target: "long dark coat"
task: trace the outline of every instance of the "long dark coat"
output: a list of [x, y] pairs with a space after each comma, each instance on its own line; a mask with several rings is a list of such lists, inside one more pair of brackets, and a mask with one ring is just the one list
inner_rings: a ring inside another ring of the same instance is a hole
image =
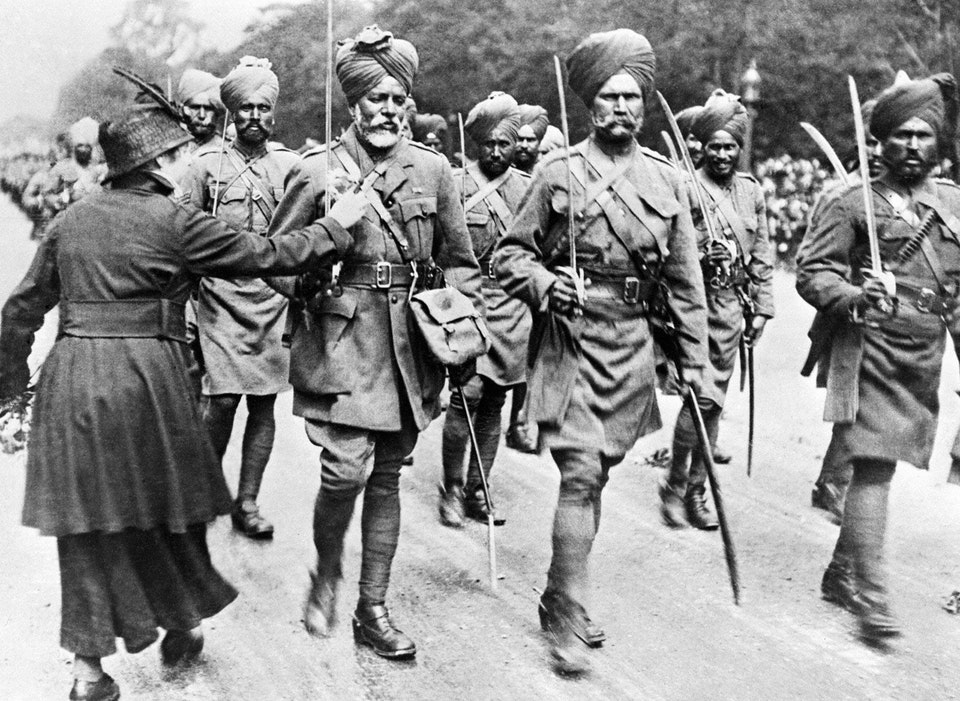
[[[237, 231], [190, 206], [179, 205], [167, 197], [173, 189], [157, 178], [145, 175], [128, 179], [125, 186], [90, 195], [64, 212], [51, 226], [26, 275], [3, 307], [0, 331], [0, 397], [24, 390], [28, 380], [27, 360], [34, 337], [48, 311], [60, 302], [60, 333], [40, 373], [28, 459], [23, 524], [57, 536], [97, 531], [106, 533], [163, 526], [175, 534], [230, 510], [230, 496], [203, 425], [188, 374], [188, 350], [182, 333], [184, 304], [199, 275], [230, 276], [304, 272], [352, 246], [351, 235], [330, 219], [275, 240]], [[115, 301], [139, 308], [157, 306], [157, 331], [131, 333], [121, 323], [108, 328], [98, 310], [116, 310]]]
[[[654, 348], [646, 311], [639, 305], [629, 305], [616, 297], [602, 296], [599, 289], [589, 292], [583, 315], [572, 322], [547, 310], [548, 290], [557, 278], [556, 267], [569, 264], [567, 226], [568, 197], [565, 153], [557, 151], [540, 164], [507, 237], [500, 242], [494, 258], [495, 273], [506, 291], [528, 303], [535, 317], [530, 343], [528, 394], [530, 419], [537, 421], [548, 447], [598, 450], [610, 457], [622, 457], [639, 437], [662, 427], [655, 395]], [[617, 211], [638, 239], [637, 250], [627, 250], [595, 201], [579, 219], [576, 237], [578, 261], [589, 274], [624, 277], [638, 275], [633, 259], [636, 254], [656, 269], [662, 259], [662, 277], [671, 290], [673, 307], [680, 322], [683, 365], [701, 369], [706, 363], [706, 324], [705, 299], [687, 193], [672, 164], [638, 147], [625, 175], [640, 201], [627, 203], [619, 188], [610, 188]], [[574, 147], [573, 167], [584, 171], [584, 152], [606, 169], [613, 165], [589, 140]], [[584, 202], [584, 188], [574, 180], [574, 202]], [[589, 167], [585, 182], [589, 185], [601, 180], [596, 171]]]
[[[906, 294], [909, 288], [939, 290], [933, 271], [920, 250], [905, 262], [893, 262], [894, 256], [914, 234], [916, 227], [902, 218], [874, 184], [873, 199], [882, 258], [895, 274], [898, 284], [899, 311], [891, 318], [868, 317], [869, 323], [855, 322], [851, 310], [862, 285], [861, 269], [869, 264], [862, 192], [858, 183], [827, 205], [815, 230], [806, 237], [798, 253], [797, 289], [804, 299], [833, 320], [833, 340], [829, 363], [824, 420], [837, 423], [834, 433], [844, 456], [906, 461], [918, 467], [927, 467], [932, 449], [939, 407], [938, 390], [947, 326], [936, 314], [922, 313], [914, 303], [915, 296]], [[932, 207], [940, 211], [928, 236], [950, 286], [960, 278], [960, 188], [951, 183], [929, 179], [916, 190], [910, 216], [923, 218]], [[884, 175], [879, 183], [891, 184]]]
[[[343, 286], [342, 294], [323, 297], [312, 311], [302, 310], [292, 335], [290, 381], [294, 388], [294, 413], [305, 418], [378, 431], [401, 431], [401, 413], [409, 410], [418, 430], [422, 430], [440, 413], [439, 398], [445, 371], [430, 355], [413, 323], [405, 289], [395, 288], [389, 290]], [[465, 293], [479, 311], [484, 308], [480, 292], [480, 271], [467, 234], [462, 206], [453, 183], [451, 169], [444, 156], [403, 138], [384, 158], [394, 160], [372, 187], [408, 240], [410, 259], [422, 262], [432, 260], [444, 270], [447, 283]], [[274, 236], [298, 228], [323, 213], [326, 159], [322, 147], [307, 153], [291, 172], [268, 234]], [[404, 263], [397, 246], [371, 205], [362, 220], [350, 230], [356, 244], [341, 261], [346, 264]], [[335, 154], [346, 151], [365, 177], [376, 165], [358, 141], [352, 125], [334, 147], [332, 168], [342, 170]]]

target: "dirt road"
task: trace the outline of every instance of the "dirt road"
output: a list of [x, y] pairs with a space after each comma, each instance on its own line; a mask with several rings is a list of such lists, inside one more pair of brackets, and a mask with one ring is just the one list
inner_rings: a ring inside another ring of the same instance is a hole
[[[718, 534], [667, 530], [658, 519], [655, 470], [643, 458], [666, 444], [679, 402], [668, 396], [661, 403], [666, 428], [641, 442], [614, 474], [604, 496], [603, 522], [593, 553], [592, 617], [607, 629], [608, 644], [593, 653], [594, 673], [582, 680], [555, 677], [537, 624], [536, 604], [549, 559], [549, 533], [559, 477], [548, 456], [525, 456], [503, 448], [493, 478], [498, 507], [509, 520], [497, 533], [500, 573], [499, 592], [491, 593], [487, 578], [485, 526], [473, 524], [458, 532], [440, 526], [436, 514], [441, 419], [425, 431], [402, 481], [403, 527], [389, 602], [398, 624], [416, 640], [421, 652], [413, 662], [389, 662], [354, 646], [349, 628], [359, 566], [359, 529], [355, 523], [348, 537], [345, 579], [338, 608], [341, 624], [332, 639], [319, 641], [305, 634], [300, 618], [313, 555], [310, 513], [319, 482], [318, 453], [291, 412], [290, 392], [277, 402], [278, 432], [261, 499], [263, 511], [277, 526], [273, 543], [254, 543], [234, 534], [225, 518], [212, 527], [209, 542], [217, 566], [242, 591], [239, 600], [206, 626], [207, 643], [199, 665], [174, 673], [161, 667], [156, 646], [137, 655], [118, 654], [104, 661], [128, 700], [497, 699], [947, 699], [960, 697], [960, 618], [941, 609], [942, 600], [960, 584], [960, 488], [944, 484], [949, 444], [960, 418], [956, 361], [951, 350], [942, 384], [943, 424], [932, 471], [899, 468], [893, 487], [890, 548], [893, 604], [904, 625], [904, 637], [886, 654], [865, 647], [854, 638], [851, 616], [819, 599], [819, 583], [838, 529], [809, 505], [810, 489], [829, 434], [821, 419], [822, 395], [796, 372], [806, 350], [805, 331], [812, 314], [793, 291], [790, 275], [777, 276], [778, 314], [758, 349], [758, 431], [753, 478], [745, 477], [746, 397], [733, 392], [721, 430], [721, 443], [736, 456], [721, 476], [742, 570], [743, 606], [733, 606]], [[70, 686], [70, 655], [58, 649], [59, 585], [54, 542], [20, 526], [24, 455], [0, 456], [0, 631], [0, 699], [64, 699]], [[26, 223], [5, 199], [0, 205], [4, 253], [0, 290], [5, 299], [33, 256]], [[239, 438], [232, 443], [225, 460], [229, 484], [236, 484]], [[39, 345], [49, 344], [53, 332], [46, 328]]]

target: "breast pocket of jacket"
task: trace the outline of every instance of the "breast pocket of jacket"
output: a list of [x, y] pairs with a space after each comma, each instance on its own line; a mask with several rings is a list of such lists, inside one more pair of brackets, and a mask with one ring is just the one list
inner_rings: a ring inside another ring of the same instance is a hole
[[236, 227], [243, 229], [247, 227], [249, 216], [247, 200], [248, 194], [245, 188], [236, 186], [224, 189], [223, 185], [210, 184], [208, 188], [208, 201], [212, 209], [213, 205], [219, 201], [217, 205], [217, 217]]
[[404, 229], [410, 242], [419, 247], [419, 251], [431, 252], [433, 245], [433, 237], [435, 222], [437, 214], [437, 197], [420, 197], [400, 201], [398, 204]]

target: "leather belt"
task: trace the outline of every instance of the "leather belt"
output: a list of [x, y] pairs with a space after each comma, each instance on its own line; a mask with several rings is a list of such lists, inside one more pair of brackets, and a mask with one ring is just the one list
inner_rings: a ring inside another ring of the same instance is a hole
[[185, 305], [166, 299], [133, 300], [64, 301], [61, 305], [60, 318], [60, 332], [66, 336], [103, 338], [162, 338], [187, 343], [185, 315]]
[[897, 301], [901, 306], [905, 304], [909, 305], [921, 313], [943, 317], [954, 309], [958, 303], [951, 297], [945, 297], [937, 293], [934, 289], [926, 287], [916, 287], [897, 281]]
[[629, 305], [639, 305], [647, 310], [657, 291], [657, 282], [653, 280], [641, 279], [636, 276], [613, 276], [592, 274], [589, 270], [585, 270], [585, 276], [591, 283], [587, 288], [587, 298], [618, 299]]
[[408, 288], [418, 281], [422, 279], [422, 271], [424, 266], [419, 263], [397, 264], [381, 261], [376, 263], [344, 263], [339, 274], [339, 284], [348, 286], [378, 289]]
[[500, 286], [495, 275], [493, 267], [493, 255], [479, 259], [478, 262], [481, 272], [481, 286], [488, 288], [499, 288]]

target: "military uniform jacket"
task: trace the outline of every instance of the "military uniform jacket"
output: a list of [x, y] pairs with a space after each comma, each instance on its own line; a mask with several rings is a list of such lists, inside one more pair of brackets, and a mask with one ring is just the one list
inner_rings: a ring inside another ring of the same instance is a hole
[[[889, 319], [870, 313], [865, 320], [851, 314], [863, 280], [861, 270], [869, 266], [868, 245], [860, 185], [852, 186], [827, 206], [817, 226], [804, 241], [798, 254], [797, 289], [804, 299], [834, 321], [833, 341], [830, 353], [825, 420], [834, 422], [845, 456], [901, 460], [926, 468], [930, 458], [939, 406], [937, 393], [947, 326], [936, 309], [927, 312], [923, 309], [955, 294], [960, 271], [960, 188], [951, 183], [929, 179], [915, 189], [912, 201], [899, 196], [886, 175], [873, 182], [873, 198], [882, 261], [897, 277], [898, 313]], [[928, 253], [921, 247], [903, 261], [899, 255], [917, 232], [917, 220], [932, 214], [934, 220], [925, 239]]]
[[495, 246], [506, 233], [530, 181], [529, 176], [513, 167], [508, 170], [494, 192], [483, 198], [478, 197], [490, 181], [481, 171], [478, 164], [469, 164], [466, 170], [456, 168], [453, 181], [467, 206], [466, 220], [474, 251], [478, 259], [483, 277], [482, 290], [487, 328], [491, 336], [491, 349], [477, 361], [478, 373], [502, 386], [508, 386], [525, 381], [528, 344], [531, 325], [530, 308], [522, 301], [505, 293], [493, 276], [491, 263]]
[[[281, 344], [288, 301], [258, 278], [205, 278], [200, 283], [196, 310], [198, 331], [205, 364], [202, 391], [206, 395], [235, 394], [269, 395], [286, 388], [289, 369], [289, 354]], [[221, 142], [218, 138], [197, 150], [188, 188], [191, 203], [208, 212], [212, 212], [216, 195], [218, 202], [216, 216], [236, 229], [264, 234], [269, 224], [270, 215], [282, 197], [284, 180], [300, 156], [286, 149], [272, 147], [253, 156], [247, 156], [233, 144], [227, 145], [221, 158]]]
[[[772, 317], [774, 313], [772, 286], [773, 254], [769, 240], [764, 196], [761, 188], [753, 177], [744, 173], [735, 173], [728, 188], [722, 188], [700, 168], [697, 175], [716, 235], [733, 242], [736, 247], [738, 261], [736, 265], [746, 277], [746, 287], [758, 315]], [[722, 407], [729, 382], [736, 364], [743, 325], [743, 308], [734, 288], [716, 289], [705, 279], [708, 312], [709, 360], [704, 376], [702, 397]], [[709, 244], [708, 232], [699, 207], [693, 206], [692, 217], [697, 229], [700, 256], [704, 255]]]
[[[537, 171], [507, 237], [497, 247], [493, 269], [505, 290], [526, 302], [535, 314], [529, 354], [528, 396], [530, 417], [538, 422], [548, 446], [598, 449], [612, 458], [624, 455], [639, 437], [662, 426], [655, 396], [654, 350], [645, 306], [623, 300], [623, 278], [637, 275], [636, 255], [660, 273], [672, 292], [672, 305], [681, 327], [682, 362], [688, 367], [703, 367], [706, 360], [706, 324], [705, 299], [687, 193], [673, 166], [639, 146], [625, 161], [613, 162], [589, 139], [574, 147], [571, 161], [575, 174], [573, 189], [577, 226], [576, 239], [578, 262], [591, 282], [583, 315], [571, 321], [548, 311], [548, 291], [557, 278], [557, 267], [569, 264], [567, 227], [568, 195], [565, 153], [560, 150], [547, 156]], [[602, 183], [603, 175], [621, 167], [624, 175], [605, 191], [610, 199], [605, 210], [594, 200], [584, 211], [585, 190]]]
[[[412, 319], [405, 288], [380, 289], [343, 285], [338, 294], [322, 296], [310, 311], [302, 310], [292, 335], [290, 381], [295, 390], [294, 414], [312, 419], [379, 431], [400, 431], [402, 413], [410, 412], [419, 431], [439, 414], [439, 397], [445, 371], [429, 354]], [[409, 259], [423, 262], [432, 260], [443, 269], [447, 283], [469, 296], [478, 310], [482, 308], [479, 268], [470, 242], [449, 164], [442, 155], [403, 138], [385, 157], [390, 165], [371, 187], [407, 238]], [[308, 152], [288, 176], [285, 192], [270, 228], [270, 236], [300, 227], [323, 213], [326, 160], [323, 147]], [[342, 259], [344, 265], [387, 263], [404, 264], [403, 255], [371, 205], [362, 220], [350, 229], [356, 244]], [[350, 127], [333, 149], [331, 168], [339, 170], [338, 153], [347, 153], [365, 176], [376, 166]]]

